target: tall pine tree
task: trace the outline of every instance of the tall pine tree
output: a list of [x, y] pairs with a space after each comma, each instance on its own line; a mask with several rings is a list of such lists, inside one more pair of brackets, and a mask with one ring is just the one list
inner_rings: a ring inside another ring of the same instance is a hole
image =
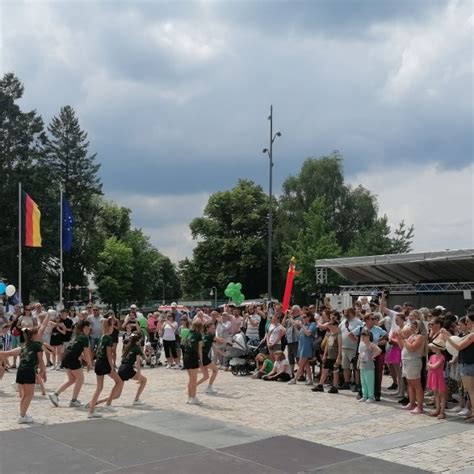
[[49, 135], [46, 158], [53, 182], [62, 185], [66, 196], [71, 206], [75, 221], [73, 247], [70, 253], [64, 255], [64, 284], [82, 285], [87, 283], [86, 274], [92, 271], [97, 261], [97, 257], [103, 246], [103, 237], [93, 230], [98, 228], [100, 202], [98, 198], [102, 193], [102, 186], [98, 173], [100, 166], [95, 160], [97, 154], [89, 154], [89, 143], [86, 132], [81, 129], [78, 118], [71, 106], [63, 106], [58, 116], [54, 117], [48, 127]]

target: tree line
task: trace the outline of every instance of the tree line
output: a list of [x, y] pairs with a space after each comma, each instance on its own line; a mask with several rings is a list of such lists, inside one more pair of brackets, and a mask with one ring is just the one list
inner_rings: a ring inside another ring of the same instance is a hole
[[[73, 210], [75, 221], [73, 251], [64, 255], [64, 285], [87, 286], [89, 276], [93, 277], [102, 300], [115, 305], [164, 299], [209, 299], [209, 289], [217, 287], [219, 299], [224, 298], [224, 289], [230, 281], [243, 283], [243, 294], [250, 298], [265, 297], [267, 288], [267, 237], [269, 200], [262, 187], [247, 179], [240, 179], [234, 188], [211, 195], [201, 217], [197, 217], [189, 224], [192, 235], [197, 241], [191, 258], [185, 258], [176, 265], [152, 245], [141, 229], [131, 228], [131, 210], [104, 199], [99, 173], [100, 165], [95, 154], [89, 151], [90, 144], [73, 108], [66, 104], [46, 127], [38, 111], [23, 111], [18, 104], [24, 93], [23, 83], [12, 73], [6, 73], [0, 81], [0, 278], [16, 283], [18, 271], [18, 182], [35, 199], [41, 210], [43, 247], [25, 249], [23, 253], [23, 301], [32, 299], [53, 302], [58, 300], [59, 263], [59, 188], [61, 184]], [[303, 301], [316, 291], [314, 261], [320, 258], [409, 252], [415, 231], [403, 222], [392, 232], [386, 215], [380, 216], [376, 196], [362, 186], [353, 187], [344, 181], [343, 158], [337, 151], [328, 156], [307, 159], [298, 174], [284, 180], [281, 195], [271, 201], [274, 218], [273, 279], [274, 297], [282, 293], [290, 257], [295, 256], [300, 273], [295, 282], [296, 297]], [[333, 275], [332, 283], [339, 283]]]
[[60, 223], [59, 186], [61, 185], [73, 211], [75, 223], [72, 252], [63, 254], [64, 282], [66, 289], [72, 285], [72, 289], [63, 293], [71, 299], [76, 298], [74, 287], [89, 287], [89, 277], [93, 277], [101, 297], [105, 302], [118, 305], [132, 301], [142, 303], [148, 299], [161, 299], [164, 294], [177, 299], [182, 292], [174, 264], [153, 246], [141, 230], [132, 228], [129, 210], [104, 199], [96, 154], [90, 153], [87, 133], [81, 128], [74, 109], [69, 104], [62, 108], [46, 127], [38, 111], [23, 111], [18, 104], [24, 93], [24, 86], [13, 73], [6, 73], [0, 81], [0, 277], [18, 285], [18, 183], [22, 181], [23, 189], [35, 199], [41, 211], [41, 230], [43, 243], [41, 248], [23, 248], [22, 285], [24, 302], [32, 299], [53, 303], [59, 299], [59, 268]]
[[[291, 256], [297, 257], [297, 268], [300, 272], [295, 281], [295, 298], [299, 301], [309, 301], [312, 294], [317, 293], [314, 264], [316, 259], [410, 252], [414, 234], [413, 226], [407, 227], [403, 220], [392, 233], [386, 214], [380, 217], [376, 196], [362, 186], [353, 187], [344, 181], [343, 158], [337, 151], [328, 156], [306, 159], [297, 175], [288, 177], [283, 184], [281, 195], [272, 201], [274, 219], [273, 278], [274, 297], [281, 298]], [[223, 289], [229, 281], [237, 281], [243, 284], [243, 292], [249, 297], [265, 297], [267, 292], [267, 239], [269, 199], [260, 186], [249, 180], [241, 179], [233, 189], [215, 193], [210, 197], [202, 217], [195, 218], [190, 225], [193, 238], [198, 240], [191, 259], [185, 259], [178, 263], [183, 293], [189, 298], [198, 297], [208, 288], [215, 286]], [[334, 285], [343, 282], [333, 274], [329, 282]]]

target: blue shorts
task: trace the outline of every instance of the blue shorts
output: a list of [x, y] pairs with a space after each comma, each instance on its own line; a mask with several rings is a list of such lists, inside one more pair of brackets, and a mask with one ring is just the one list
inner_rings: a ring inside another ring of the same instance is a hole
[[461, 377], [465, 377], [467, 376], [474, 377], [474, 364], [460, 364], [459, 368]]

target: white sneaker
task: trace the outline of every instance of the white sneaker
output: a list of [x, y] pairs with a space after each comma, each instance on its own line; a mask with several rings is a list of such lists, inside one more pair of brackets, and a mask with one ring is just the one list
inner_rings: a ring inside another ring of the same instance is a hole
[[18, 420], [18, 424], [28, 424], [33, 423], [33, 418], [27, 415], [25, 416], [20, 416]]
[[134, 400], [133, 402], [133, 406], [141, 406], [146, 405], [144, 404], [146, 403], [141, 400]]
[[471, 414], [471, 410], [467, 409], [469, 408], [465, 408], [463, 409], [456, 414], [459, 416], [463, 416], [461, 417], [469, 416]]
[[172, 367], [174, 368], [172, 369], [181, 370], [182, 366], [178, 364], [176, 364]]
[[458, 413], [463, 410], [463, 408], [459, 406], [456, 406], [456, 407], [446, 410], [447, 412], [452, 413]]
[[374, 403], [374, 399], [370, 398], [366, 400], [366, 403], [369, 404]]
[[82, 403], [78, 400], [73, 401], [71, 400], [69, 404], [69, 407], [81, 407], [82, 405]]
[[50, 394], [49, 397], [50, 400], [55, 407], [58, 407], [59, 405], [59, 396], [54, 393], [52, 394]]
[[195, 398], [190, 399], [189, 404], [194, 405], [201, 405], [203, 404], [197, 397]]
[[114, 407], [110, 405], [106, 405], [102, 407], [103, 410], [109, 412], [117, 412], [118, 410]]
[[365, 402], [368, 400], [364, 398], [359, 398], [361, 399], [357, 400], [357, 402]]
[[95, 412], [91, 413], [88, 413], [87, 418], [89, 419], [93, 419], [102, 418], [102, 414]]
[[309, 380], [305, 382], [305, 385], [310, 386], [314, 385], [313, 384], [313, 381], [311, 380]]
[[288, 382], [289, 385], [296, 384], [296, 378], [294, 378]]
[[193, 398], [189, 398], [188, 396], [188, 401], [187, 399], [186, 404], [190, 404], [190, 403], [192, 399]]
[[171, 369], [171, 365], [170, 364], [166, 364], [165, 368], [167, 369]]
[[219, 392], [211, 386], [208, 386], [205, 391], [206, 394], [216, 394]]

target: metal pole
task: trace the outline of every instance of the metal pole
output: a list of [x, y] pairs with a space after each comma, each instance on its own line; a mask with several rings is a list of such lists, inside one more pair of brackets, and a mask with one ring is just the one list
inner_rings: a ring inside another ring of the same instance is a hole
[[22, 186], [20, 181], [19, 186], [19, 196], [18, 200], [19, 210], [19, 260], [18, 281], [18, 295], [19, 303], [22, 304]]
[[270, 120], [270, 131], [269, 162], [269, 210], [268, 233], [268, 280], [267, 284], [268, 288], [268, 301], [271, 302], [272, 300], [272, 172], [273, 164], [272, 155], [273, 133], [273, 108], [271, 104], [269, 120]]
[[59, 292], [59, 310], [61, 311], [63, 308], [63, 250], [63, 192], [62, 185], [60, 185], [60, 278], [59, 287], [60, 285]]
[[162, 304], [165, 305], [165, 283], [163, 279], [162, 284]]

